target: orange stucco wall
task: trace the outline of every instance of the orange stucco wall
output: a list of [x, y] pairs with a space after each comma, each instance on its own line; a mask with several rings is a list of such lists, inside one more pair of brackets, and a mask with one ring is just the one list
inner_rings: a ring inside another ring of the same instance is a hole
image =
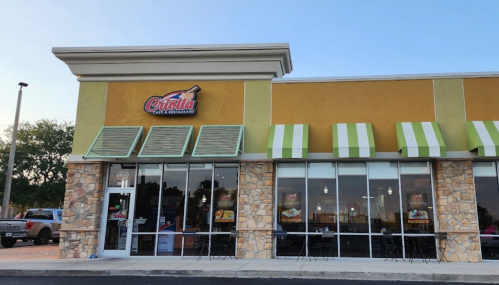
[[344, 82], [316, 83], [298, 83], [272, 84], [272, 124], [309, 124], [309, 152], [332, 152], [332, 123], [361, 123], [368, 122], [372, 123], [377, 152], [396, 152], [397, 148], [395, 122], [422, 121], [435, 121], [435, 116], [432, 80], [401, 80], [398, 81]]
[[[105, 121], [105, 126], [144, 126], [145, 130], [145, 134], [147, 134], [151, 126], [172, 125], [194, 125], [194, 131], [193, 133], [195, 141], [201, 125], [242, 125], [244, 116], [244, 82], [240, 81], [227, 81], [223, 82], [211, 81], [183, 81], [181, 82], [110, 82], [108, 86], [108, 91], [106, 104]], [[173, 91], [188, 89], [195, 85], [200, 86], [202, 90], [197, 94], [197, 114], [184, 116], [180, 115], [176, 116], [157, 116], [145, 112], [143, 108], [144, 104], [149, 97], [154, 96], [160, 96]]]
[[499, 120], [499, 114], [498, 110], [499, 102], [499, 78], [475, 78], [471, 79], [463, 79], [466, 111], [466, 121], [472, 121], [476, 120], [481, 121]]

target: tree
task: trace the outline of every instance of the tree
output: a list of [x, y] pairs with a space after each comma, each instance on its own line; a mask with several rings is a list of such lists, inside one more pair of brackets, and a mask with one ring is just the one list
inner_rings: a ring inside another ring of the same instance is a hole
[[[43, 119], [33, 123], [24, 122], [19, 125], [12, 181], [11, 203], [22, 211], [27, 208], [34, 207], [58, 207], [62, 204], [64, 197], [67, 170], [65, 163], [71, 151], [74, 131], [74, 124], [66, 122], [59, 123], [55, 120]], [[11, 142], [12, 126], [4, 130], [5, 139], [0, 138], [0, 197], [3, 201], [3, 195]]]

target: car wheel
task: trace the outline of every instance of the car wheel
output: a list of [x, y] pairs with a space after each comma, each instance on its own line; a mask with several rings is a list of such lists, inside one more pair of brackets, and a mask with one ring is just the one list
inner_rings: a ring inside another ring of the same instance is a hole
[[42, 229], [39, 233], [37, 237], [35, 238], [34, 243], [36, 245], [46, 245], [49, 243], [50, 237], [50, 230], [48, 229]]
[[57, 243], [56, 244], [60, 242], [60, 239], [58, 238], [52, 238], [53, 243]]
[[2, 238], [1, 241], [1, 245], [6, 248], [10, 248], [14, 246], [16, 244], [17, 240], [18, 239], [8, 238]]

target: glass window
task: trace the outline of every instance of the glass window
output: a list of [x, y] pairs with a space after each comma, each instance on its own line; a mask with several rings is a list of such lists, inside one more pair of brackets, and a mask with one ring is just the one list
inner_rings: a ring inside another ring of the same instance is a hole
[[496, 162], [474, 162], [473, 165], [474, 180], [475, 184], [477, 208], [479, 227], [481, 236], [480, 237], [482, 256], [483, 259], [491, 259], [495, 260], [499, 259], [499, 188], [496, 169]]
[[[238, 194], [238, 167], [228, 167], [226, 168], [215, 168], [215, 182], [214, 184], [215, 188], [213, 196], [213, 204], [214, 210], [212, 214], [213, 225], [212, 232], [228, 232], [236, 230], [237, 202]], [[259, 205], [261, 210], [267, 210], [265, 204]]]
[[110, 167], [108, 183], [108, 187], [135, 187], [136, 164], [111, 164]]
[[400, 163], [401, 167], [401, 174], [430, 174], [430, 171], [428, 162], [402, 162]]
[[338, 182], [339, 208], [340, 233], [348, 232], [363, 233], [368, 233], [368, 206], [367, 183], [366, 167], [365, 163], [338, 163], [338, 169], [339, 173]]
[[306, 195], [305, 194], [305, 178], [278, 178], [277, 183], [278, 188], [277, 191], [277, 229], [283, 228], [282, 229], [289, 232], [306, 232], [305, 217], [301, 212], [306, 213], [305, 204]]
[[308, 178], [326, 178], [335, 179], [336, 177], [335, 164], [333, 163], [308, 163]]
[[474, 162], [473, 165], [473, 172], [475, 177], [496, 177], [497, 175], [496, 169], [495, 162]]
[[340, 235], [340, 257], [365, 257], [370, 258], [369, 240], [369, 236], [359, 235]]
[[188, 231], [195, 231], [208, 232], [210, 228], [211, 195], [212, 183], [212, 164], [191, 164], [189, 171], [188, 195], [188, 200], [185, 229]]
[[395, 233], [401, 233], [400, 197], [397, 164], [396, 162], [369, 162], [369, 190], [371, 233], [381, 233], [384, 231]]
[[402, 188], [401, 190], [403, 210], [404, 228], [406, 234], [434, 233], [433, 202], [431, 180], [431, 176], [428, 174], [419, 174], [417, 175], [401, 175], [401, 184]]
[[181, 253], [182, 243], [182, 239], [181, 235], [175, 235], [170, 233], [181, 233], [183, 230], [185, 195], [187, 176], [187, 164], [166, 164], [164, 167], [162, 187], [160, 216], [158, 226], [159, 237], [158, 238], [158, 251], [157, 255], [174, 255], [179, 256]]
[[279, 163], [277, 167], [277, 174], [278, 178], [304, 178], [305, 176], [305, 163]]
[[162, 168], [162, 164], [140, 164], [139, 167], [138, 179], [135, 202], [134, 223], [133, 232], [156, 232], [158, 220], [159, 197]]

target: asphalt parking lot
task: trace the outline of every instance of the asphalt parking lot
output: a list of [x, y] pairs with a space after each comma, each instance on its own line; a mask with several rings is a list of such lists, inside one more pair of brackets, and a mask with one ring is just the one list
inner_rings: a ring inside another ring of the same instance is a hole
[[58, 259], [58, 252], [59, 244], [54, 244], [51, 240], [49, 244], [44, 246], [42, 245], [35, 246], [32, 241], [23, 242], [19, 240], [12, 248], [5, 248], [0, 245], [0, 259]]

